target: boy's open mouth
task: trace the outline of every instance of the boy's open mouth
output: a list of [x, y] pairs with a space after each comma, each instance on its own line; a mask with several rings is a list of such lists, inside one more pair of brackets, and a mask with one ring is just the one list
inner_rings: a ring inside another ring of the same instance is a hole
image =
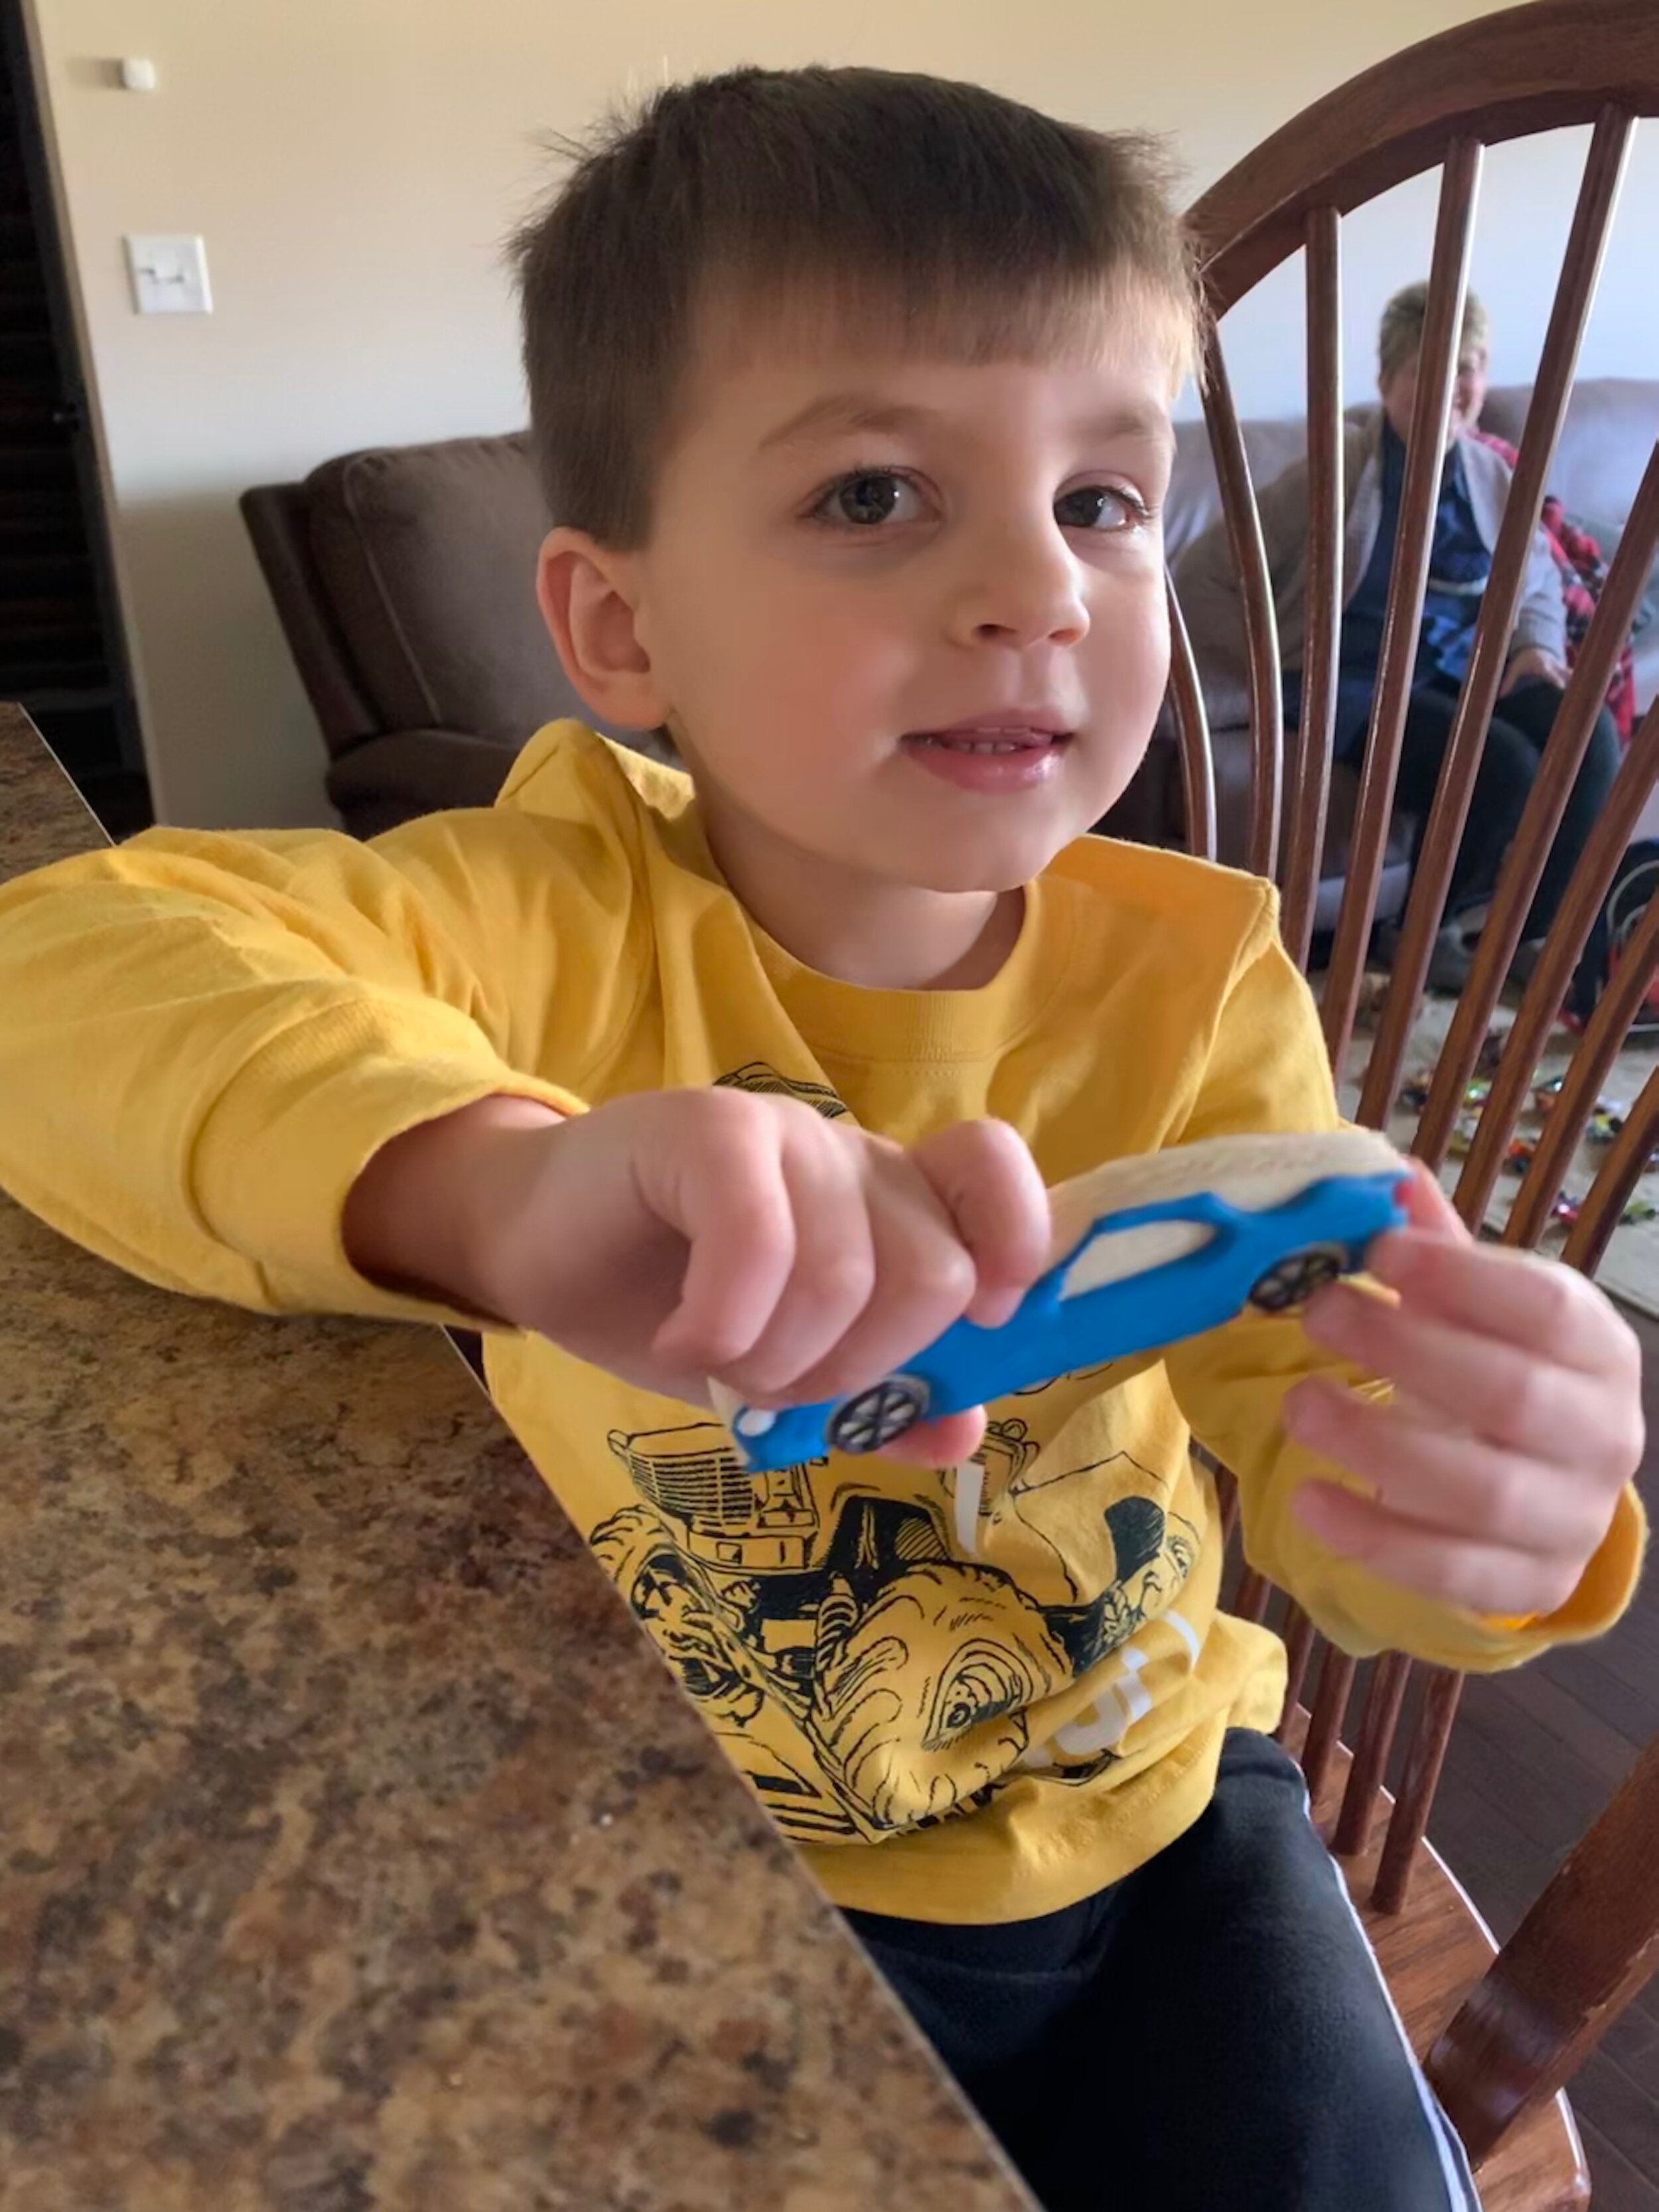
[[1058, 724], [1012, 717], [1003, 720], [988, 717], [939, 730], [911, 732], [903, 738], [903, 750], [919, 764], [961, 787], [993, 793], [1030, 789], [1054, 774], [1071, 741], [1072, 732]]

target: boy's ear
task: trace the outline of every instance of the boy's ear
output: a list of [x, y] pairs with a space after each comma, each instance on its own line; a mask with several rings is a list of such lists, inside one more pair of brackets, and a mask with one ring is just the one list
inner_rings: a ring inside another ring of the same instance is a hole
[[635, 568], [629, 556], [601, 546], [585, 532], [561, 526], [551, 532], [540, 546], [537, 574], [537, 600], [567, 675], [580, 696], [600, 720], [624, 728], [657, 729], [668, 720], [668, 707], [636, 631]]

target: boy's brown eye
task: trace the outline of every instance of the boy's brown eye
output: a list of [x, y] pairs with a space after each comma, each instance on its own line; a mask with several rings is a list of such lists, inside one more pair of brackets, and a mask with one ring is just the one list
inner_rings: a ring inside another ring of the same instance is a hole
[[1095, 484], [1079, 488], [1062, 495], [1054, 507], [1056, 518], [1064, 527], [1108, 532], [1129, 528], [1147, 520], [1146, 508], [1130, 493], [1110, 485]]
[[906, 478], [892, 471], [865, 471], [844, 477], [831, 488], [820, 511], [831, 520], [863, 527], [875, 526], [895, 520], [914, 520], [922, 508], [919, 493]]

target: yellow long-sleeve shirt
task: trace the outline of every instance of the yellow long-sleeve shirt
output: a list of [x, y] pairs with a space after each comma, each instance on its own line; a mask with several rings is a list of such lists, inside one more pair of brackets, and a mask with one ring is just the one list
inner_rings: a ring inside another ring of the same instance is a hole
[[[1329, 1128], [1337, 1113], [1310, 998], [1279, 944], [1272, 891], [1257, 881], [1168, 854], [1085, 839], [1030, 886], [1022, 935], [998, 978], [975, 992], [869, 992], [806, 970], [760, 933], [717, 877], [684, 780], [564, 724], [532, 743], [495, 810], [426, 817], [363, 846], [324, 832], [239, 837], [159, 832], [0, 890], [0, 1184], [64, 1231], [153, 1281], [260, 1308], [434, 1317], [356, 1275], [340, 1242], [343, 1202], [362, 1165], [394, 1133], [497, 1091], [574, 1109], [647, 1087], [716, 1083], [786, 1091], [908, 1144], [963, 1116], [998, 1115], [1021, 1130], [1051, 1184], [1115, 1158], [1238, 1130]], [[1276, 1639], [1216, 1610], [1222, 1547], [1212, 1485], [1188, 1453], [1192, 1432], [1238, 1473], [1249, 1556], [1350, 1650], [1395, 1646], [1458, 1668], [1495, 1668], [1610, 1624], [1634, 1584], [1644, 1532], [1633, 1494], [1566, 1607], [1518, 1632], [1413, 1598], [1320, 1548], [1286, 1509], [1313, 1463], [1285, 1440], [1279, 1410], [1287, 1383], [1322, 1363], [1295, 1322], [1248, 1317], [1205, 1338], [1000, 1402], [977, 1460], [947, 1472], [838, 1457], [751, 1478], [710, 1415], [626, 1387], [537, 1338], [501, 1332], [488, 1345], [489, 1381], [503, 1413], [738, 1767], [842, 1904], [927, 1918], [984, 1922], [1051, 1911], [1121, 1875], [1181, 1832], [1206, 1803], [1224, 1727], [1273, 1723], [1285, 1679]]]

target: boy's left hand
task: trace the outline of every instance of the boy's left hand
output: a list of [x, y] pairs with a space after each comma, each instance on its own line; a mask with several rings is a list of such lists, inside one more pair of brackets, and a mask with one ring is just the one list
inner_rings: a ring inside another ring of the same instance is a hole
[[1371, 1274], [1398, 1294], [1397, 1305], [1344, 1284], [1322, 1290], [1309, 1304], [1305, 1328], [1313, 1341], [1396, 1385], [1392, 1401], [1376, 1404], [1328, 1377], [1309, 1377], [1286, 1396], [1285, 1422], [1291, 1437], [1364, 1481], [1370, 1498], [1321, 1481], [1299, 1490], [1291, 1509], [1317, 1540], [1385, 1579], [1441, 1601], [1494, 1616], [1545, 1616], [1565, 1603], [1609, 1528], [1620, 1492], [1638, 1468], [1644, 1441], [1639, 1344], [1604, 1294], [1575, 1270], [1510, 1248], [1476, 1243], [1426, 1169], [1419, 1167], [1408, 1199], [1410, 1225], [1380, 1240], [1369, 1263]]

